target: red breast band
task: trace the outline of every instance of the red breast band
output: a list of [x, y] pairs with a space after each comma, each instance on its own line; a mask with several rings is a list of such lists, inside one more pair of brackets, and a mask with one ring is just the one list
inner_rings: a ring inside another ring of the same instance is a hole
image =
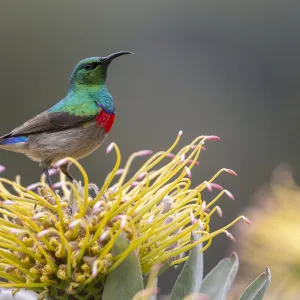
[[111, 129], [114, 122], [115, 116], [115, 114], [113, 113], [108, 113], [103, 110], [101, 110], [101, 111], [97, 117], [96, 118], [97, 125], [103, 128], [106, 134], [107, 133], [111, 130]]

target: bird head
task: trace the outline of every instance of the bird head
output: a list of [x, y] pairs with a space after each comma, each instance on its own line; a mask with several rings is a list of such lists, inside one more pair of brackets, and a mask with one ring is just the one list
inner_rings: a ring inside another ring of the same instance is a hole
[[109, 55], [105, 57], [93, 57], [84, 59], [77, 64], [71, 76], [71, 85], [84, 85], [91, 86], [104, 84], [107, 76], [107, 71], [108, 67], [113, 60], [118, 57], [127, 54], [134, 54], [131, 52], [125, 51], [121, 51]]

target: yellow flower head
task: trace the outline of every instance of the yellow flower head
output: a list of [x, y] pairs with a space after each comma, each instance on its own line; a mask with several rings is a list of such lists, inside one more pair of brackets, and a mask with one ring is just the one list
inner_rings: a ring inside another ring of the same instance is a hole
[[[171, 153], [182, 135], [181, 131], [174, 143], [168, 150], [153, 154], [147, 150], [136, 152], [130, 156], [123, 169], [119, 169], [121, 158], [119, 149], [115, 143], [108, 146], [107, 153], [116, 152], [116, 162], [100, 190], [96, 185], [89, 183], [88, 176], [80, 164], [72, 158], [65, 159], [74, 164], [82, 174], [83, 182], [69, 183], [61, 173], [61, 181], [55, 186], [60, 189], [55, 193], [45, 184], [45, 179], [42, 175], [41, 182], [26, 188], [21, 186], [18, 177], [15, 182], [0, 178], [0, 195], [2, 199], [0, 206], [0, 275], [6, 282], [0, 284], [0, 287], [25, 288], [34, 290], [45, 295], [62, 292], [71, 294], [88, 293], [92, 290], [100, 295], [101, 291], [100, 285], [106, 275], [120, 265], [130, 252], [134, 251], [138, 257], [144, 274], [148, 273], [153, 265], [164, 263], [175, 265], [187, 259], [186, 253], [197, 244], [190, 242], [191, 230], [202, 234], [202, 238], [196, 243], [204, 243], [203, 251], [207, 249], [216, 235], [223, 233], [230, 235], [226, 230], [240, 219], [248, 220], [242, 215], [223, 228], [210, 233], [210, 217], [216, 212], [221, 216], [222, 210], [215, 204], [224, 194], [233, 199], [233, 195], [213, 181], [223, 172], [236, 175], [234, 171], [227, 169], [221, 169], [210, 179], [191, 189], [191, 170], [196, 164], [206, 140], [219, 139], [214, 136], [200, 136], [183, 148], [176, 154]], [[129, 248], [113, 258], [111, 250], [116, 239], [122, 232], [129, 241]], [[146, 155], [150, 157], [131, 178], [127, 179], [133, 160], [138, 157]], [[209, 202], [201, 200], [201, 192], [205, 189], [210, 190], [214, 188], [220, 189], [219, 194]]]
[[279, 167], [274, 173], [272, 183], [259, 191], [256, 204], [251, 207], [247, 212], [251, 219], [252, 226], [245, 228], [240, 228], [239, 241], [241, 245], [240, 256], [242, 268], [245, 272], [241, 279], [247, 281], [255, 274], [259, 273], [262, 268], [268, 265], [272, 271], [272, 283], [270, 286], [270, 291], [266, 296], [267, 299], [285, 299], [289, 300], [300, 299], [300, 221], [299, 217], [300, 207], [300, 188], [295, 183], [290, 173], [287, 168]]

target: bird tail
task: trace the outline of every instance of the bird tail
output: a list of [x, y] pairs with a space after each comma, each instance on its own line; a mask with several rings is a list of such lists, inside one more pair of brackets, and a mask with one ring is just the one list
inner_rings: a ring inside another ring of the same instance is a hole
[[28, 137], [24, 136], [13, 137], [7, 136], [4, 136], [0, 137], [0, 148], [9, 150], [16, 151], [21, 150], [21, 149], [28, 141]]

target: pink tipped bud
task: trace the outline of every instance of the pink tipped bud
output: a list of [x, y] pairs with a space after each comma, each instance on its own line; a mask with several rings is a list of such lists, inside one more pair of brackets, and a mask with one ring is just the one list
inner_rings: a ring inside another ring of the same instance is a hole
[[116, 184], [112, 186], [108, 189], [108, 192], [112, 192], [111, 193], [115, 192], [117, 188], [117, 184]]
[[216, 206], [216, 210], [220, 218], [221, 217], [223, 216], [223, 213], [220, 207], [218, 206]]
[[237, 174], [234, 170], [228, 169], [224, 169], [226, 173], [230, 174], [234, 176], [237, 176]]
[[38, 183], [34, 183], [26, 187], [27, 190], [33, 190], [40, 186], [40, 185], [39, 181]]
[[244, 216], [242, 216], [243, 222], [244, 220], [247, 224], [251, 224], [250, 220], [246, 217]]
[[205, 151], [207, 150], [207, 148], [203, 146], [200, 148]]
[[182, 154], [181, 157], [181, 161], [184, 161], [185, 159], [185, 154]]
[[186, 165], [185, 167], [185, 171], [189, 179], [190, 177], [191, 179], [192, 175], [191, 171]]
[[120, 228], [123, 229], [125, 227], [126, 223], [127, 216], [125, 215], [119, 215], [114, 218], [116, 220], [121, 220], [120, 224]]
[[226, 230], [224, 232], [229, 239], [234, 242], [235, 242], [235, 239], [233, 235]]
[[171, 153], [169, 153], [165, 156], [169, 158], [174, 158], [175, 156], [175, 154]]
[[76, 221], [71, 222], [68, 227], [70, 228], [68, 229], [72, 229], [81, 222], [78, 221], [80, 220], [74, 220]]
[[48, 228], [47, 230], [40, 231], [36, 236], [38, 237], [36, 238], [40, 238], [44, 236], [49, 233], [49, 232]]
[[221, 185], [214, 183], [210, 183], [210, 185], [213, 189], [222, 190], [223, 190], [223, 187]]
[[203, 145], [205, 144], [205, 141], [201, 141], [200, 144]]
[[14, 205], [14, 202], [10, 200], [6, 200], [2, 202], [2, 204], [9, 205]]
[[200, 229], [204, 230], [202, 229], [204, 229], [204, 224], [200, 219], [198, 222]]
[[57, 182], [53, 184], [52, 187], [54, 189], [62, 187], [62, 182]]
[[134, 187], [138, 186], [140, 183], [139, 181], [135, 181], [133, 182], [132, 182], [131, 186]]
[[114, 143], [113, 143], [109, 144], [109, 145], [106, 149], [106, 153], [109, 154], [112, 150], [114, 146]]
[[104, 241], [107, 237], [109, 233], [108, 231], [105, 231], [100, 237], [99, 239], [100, 243]]
[[233, 197], [232, 193], [227, 190], [224, 190], [225, 194], [232, 200], [234, 200], [234, 195]]
[[10, 233], [15, 234], [21, 233], [23, 231], [20, 229], [15, 228], [11, 228], [9, 229]]
[[147, 172], [143, 172], [139, 174], [137, 178], [137, 180], [140, 180], [144, 178], [147, 174]]
[[115, 174], [115, 175], [119, 175], [123, 174], [125, 169], [123, 168], [121, 168], [117, 170]]
[[190, 212], [190, 219], [192, 224], [194, 224], [198, 221], [197, 220], [192, 212]]
[[219, 137], [214, 135], [211, 135], [204, 138], [207, 140], [211, 140], [216, 141], [221, 139]]
[[99, 201], [94, 205], [93, 210], [95, 209], [95, 210], [101, 207], [105, 202], [103, 201]]
[[148, 218], [147, 223], [147, 224], [151, 224], [154, 218], [154, 216], [152, 215]]
[[120, 228], [124, 229], [123, 228], [125, 227], [126, 223], [126, 216], [121, 216], [121, 219]]
[[42, 213], [38, 213], [36, 214], [31, 218], [34, 220], [36, 220], [44, 216], [45, 216], [45, 214], [41, 212]]
[[59, 160], [59, 161], [54, 164], [54, 167], [57, 168], [67, 163], [68, 161], [68, 160], [64, 158], [64, 159]]
[[3, 165], [0, 165], [0, 173], [4, 172], [6, 169]]
[[212, 187], [210, 183], [206, 181], [204, 181], [204, 183], [206, 186], [207, 190], [211, 192], [212, 191]]
[[100, 208], [103, 203], [100, 203], [104, 201], [102, 201], [97, 202], [93, 207], [93, 210], [95, 210], [99, 208]]
[[58, 169], [56, 168], [53, 168], [49, 169], [49, 174], [50, 176], [54, 175], [58, 173]]
[[205, 211], [206, 207], [206, 201], [203, 201], [202, 204], [202, 211]]
[[92, 213], [95, 214], [97, 214], [101, 212], [101, 210], [99, 209], [94, 209], [94, 207]]
[[178, 136], [182, 136], [183, 132], [181, 129], [178, 134]]
[[97, 264], [98, 266], [97, 262], [94, 262], [92, 269], [92, 277], [95, 278], [97, 277], [98, 269], [98, 268]]
[[153, 151], [151, 150], [141, 150], [137, 152], [136, 151], [135, 156], [143, 156], [152, 155], [153, 153]]

